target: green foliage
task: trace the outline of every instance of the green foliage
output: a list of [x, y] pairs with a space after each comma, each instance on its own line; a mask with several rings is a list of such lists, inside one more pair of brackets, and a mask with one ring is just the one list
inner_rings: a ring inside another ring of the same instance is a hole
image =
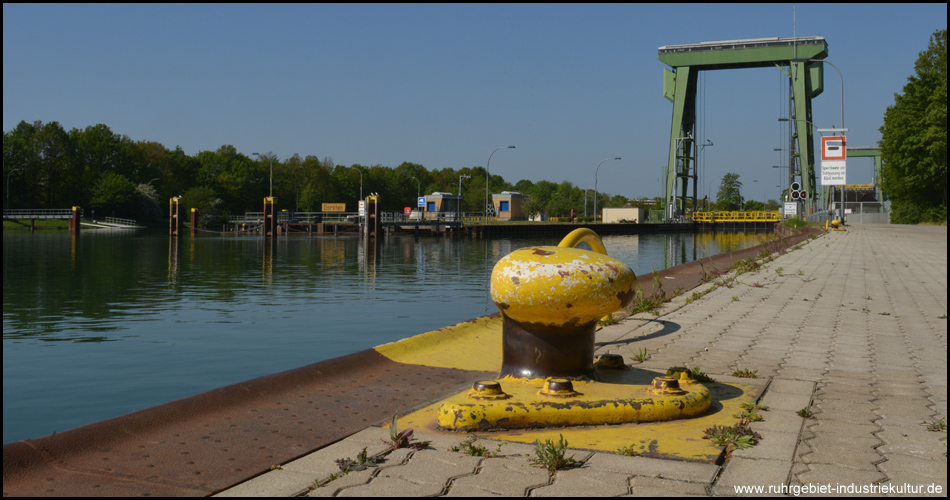
[[637, 456], [641, 454], [639, 450], [636, 445], [629, 445], [618, 448], [617, 453], [621, 455], [630, 456]]
[[640, 363], [642, 363], [647, 359], [648, 355], [648, 351], [644, 348], [640, 348], [637, 353], [632, 356], [632, 358], [636, 360]]
[[414, 432], [411, 428], [401, 431], [398, 430], [397, 425], [397, 416], [395, 415], [391, 418], [390, 429], [390, 441], [381, 440], [386, 444], [390, 445], [393, 449], [408, 448], [419, 450], [428, 446], [429, 442], [417, 442], [413, 443], [413, 441], [417, 441], [414, 437]]
[[454, 452], [459, 452], [471, 456], [475, 456], [491, 458], [498, 456], [501, 448], [504, 443], [498, 443], [498, 447], [494, 452], [490, 451], [484, 446], [474, 444], [476, 437], [472, 436], [461, 442], [458, 446], [453, 446], [449, 449]]
[[573, 456], [569, 457], [564, 457], [568, 444], [561, 434], [559, 442], [555, 443], [547, 439], [543, 444], [538, 440], [535, 441], [535, 458], [531, 459], [531, 463], [547, 468], [551, 473], [577, 463]]
[[715, 383], [715, 380], [710, 377], [705, 373], [701, 371], [699, 367], [694, 367], [691, 371], [692, 376], [695, 381], [702, 383]]
[[737, 368], [735, 368], [732, 374], [734, 377], [743, 378], [757, 378], [757, 370], [751, 370], [751, 371], [747, 368], [741, 370]]
[[902, 94], [895, 94], [895, 104], [886, 109], [880, 144], [884, 164], [881, 177], [882, 187], [892, 203], [891, 222], [898, 223], [945, 222], [947, 209], [947, 32], [944, 28], [933, 33], [927, 50], [920, 53], [915, 66], [915, 75], [909, 77]]
[[743, 200], [741, 196], [741, 188], [742, 184], [739, 180], [739, 174], [730, 172], [724, 175], [721, 181], [719, 190], [717, 194], [716, 205], [717, 210], [724, 211], [735, 211], [740, 209], [743, 204]]
[[938, 420], [933, 420], [927, 423], [927, 430], [933, 432], [941, 432], [946, 430], [946, 419], [940, 419]]
[[165, 217], [161, 205], [159, 201], [158, 193], [155, 188], [147, 184], [139, 184], [136, 188], [137, 199], [134, 218], [137, 220], [159, 220]]
[[743, 210], [747, 212], [752, 211], [761, 211], [765, 210], [765, 205], [763, 202], [754, 200], [746, 200], [743, 205]]
[[806, 225], [806, 221], [802, 219], [793, 217], [783, 220], [782, 224], [788, 227], [795, 229], [799, 229]]
[[349, 457], [342, 459], [336, 459], [335, 462], [343, 474], [347, 474], [354, 471], [360, 471], [372, 466], [376, 466], [381, 460], [377, 458], [367, 456], [367, 449], [365, 446], [358, 455], [356, 460], [350, 459]]
[[132, 209], [138, 197], [137, 186], [124, 176], [113, 172], [107, 172], [101, 176], [95, 186], [90, 204], [94, 207], [103, 209], [102, 216], [132, 216]]
[[[167, 217], [168, 200], [197, 188], [209, 189], [216, 197], [207, 200], [220, 214], [262, 211], [263, 198], [271, 193], [271, 180], [279, 209], [321, 211], [323, 203], [345, 203], [348, 211], [355, 211], [362, 187], [362, 194], [379, 193], [383, 211], [401, 213], [406, 206], [414, 207], [417, 196], [437, 191], [457, 193], [461, 188], [463, 212], [481, 212], [485, 209], [486, 171], [483, 166], [427, 170], [423, 165], [405, 162], [394, 168], [378, 165], [335, 165], [332, 158], [295, 154], [285, 159], [269, 153], [254, 157], [227, 144], [192, 155], [185, 154], [180, 147], [169, 149], [157, 142], [132, 140], [101, 123], [66, 132], [58, 122], [21, 122], [12, 130], [4, 132], [3, 146], [4, 180], [11, 180], [10, 205], [14, 208], [106, 208], [136, 218], [154, 218], [157, 205]], [[489, 176], [490, 192], [518, 191], [527, 196], [525, 208], [529, 215], [538, 213], [566, 217], [574, 210], [580, 216], [593, 217], [594, 193], [566, 182], [520, 180], [513, 185], [498, 174]], [[143, 184], [152, 188], [138, 193], [145, 199], [136, 198], [124, 206], [116, 176], [122, 176], [134, 186]], [[601, 191], [597, 193], [597, 207], [626, 206], [628, 199]], [[210, 216], [208, 204], [201, 213]], [[470, 176], [459, 185], [462, 175]]]
[[202, 186], [189, 189], [182, 195], [181, 202], [184, 220], [190, 220], [191, 209], [195, 209], [197, 213], [197, 223], [200, 228], [216, 227], [223, 221], [222, 206], [222, 202], [210, 188]]
[[758, 443], [761, 438], [759, 434], [749, 428], [747, 423], [740, 422], [731, 427], [716, 425], [706, 429], [704, 432], [703, 439], [709, 439], [715, 446], [725, 446], [727, 459], [734, 450], [748, 448]]

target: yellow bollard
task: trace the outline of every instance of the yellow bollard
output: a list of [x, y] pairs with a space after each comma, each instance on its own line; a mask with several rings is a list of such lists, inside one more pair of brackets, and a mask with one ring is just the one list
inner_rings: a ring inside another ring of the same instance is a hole
[[[477, 380], [470, 390], [443, 400], [436, 411], [436, 424], [441, 429], [464, 430], [489, 430], [613, 424], [670, 420], [700, 416], [707, 412], [713, 402], [710, 390], [692, 379], [688, 370], [674, 367], [664, 376], [654, 378], [648, 371], [628, 369], [620, 355], [605, 355], [594, 365], [594, 344], [597, 320], [632, 303], [637, 284], [635, 275], [628, 265], [606, 255], [606, 249], [597, 234], [588, 229], [577, 229], [563, 239], [559, 246], [535, 246], [514, 251], [500, 260], [493, 269], [490, 296], [502, 314], [502, 364], [498, 380]], [[588, 243], [594, 251], [573, 248], [583, 242]]]
[[[543, 246], [530, 247], [514, 251], [500, 260], [493, 269], [490, 295], [503, 317], [503, 361], [500, 375], [531, 378], [542, 377], [576, 377], [597, 378], [593, 366], [594, 336], [597, 322], [601, 317], [631, 304], [637, 283], [635, 274], [628, 265], [607, 255], [601, 239], [589, 229], [579, 229], [566, 236], [559, 247]], [[581, 242], [588, 242], [596, 251], [592, 252], [572, 247]]]

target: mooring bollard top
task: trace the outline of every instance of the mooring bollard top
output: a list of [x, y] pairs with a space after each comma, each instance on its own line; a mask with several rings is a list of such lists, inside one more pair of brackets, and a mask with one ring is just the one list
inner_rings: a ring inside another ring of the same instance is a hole
[[491, 283], [491, 298], [503, 314], [519, 322], [556, 326], [572, 324], [579, 325], [594, 322], [606, 315], [629, 305], [632, 301], [636, 284], [636, 276], [630, 267], [623, 262], [598, 252], [569, 247], [535, 246], [514, 251], [500, 260], [493, 269]]

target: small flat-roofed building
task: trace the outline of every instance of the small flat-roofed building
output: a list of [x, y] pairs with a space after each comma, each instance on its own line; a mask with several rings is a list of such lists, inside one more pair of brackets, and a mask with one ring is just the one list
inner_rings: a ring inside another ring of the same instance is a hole
[[644, 209], [635, 207], [615, 207], [611, 208], [604, 208], [602, 211], [602, 222], [607, 223], [616, 223], [620, 222], [633, 223], [640, 223], [644, 221]]
[[425, 219], [430, 220], [443, 219], [454, 220], [459, 211], [461, 196], [446, 192], [434, 192], [430, 195], [426, 195]]
[[509, 191], [505, 191], [500, 194], [493, 194], [492, 196], [495, 212], [499, 221], [518, 221], [527, 220], [522, 208], [523, 201], [528, 197], [519, 192]]

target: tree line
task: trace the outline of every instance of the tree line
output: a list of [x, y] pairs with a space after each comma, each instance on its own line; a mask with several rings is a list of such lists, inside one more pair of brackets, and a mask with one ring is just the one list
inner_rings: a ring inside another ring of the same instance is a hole
[[[188, 156], [179, 146], [172, 150], [155, 141], [135, 141], [101, 124], [66, 131], [58, 122], [22, 121], [12, 130], [3, 133], [4, 188], [10, 188], [6, 208], [56, 208], [83, 207], [88, 218], [92, 209], [99, 215], [155, 221], [167, 217], [169, 199], [179, 195], [184, 209], [197, 208], [204, 225], [214, 225], [230, 216], [262, 210], [263, 198], [273, 190], [279, 209], [320, 212], [323, 203], [346, 203], [346, 211], [356, 211], [360, 194], [379, 193], [383, 211], [402, 211], [405, 206], [415, 207], [417, 197], [436, 192], [458, 193], [461, 176], [462, 211], [481, 212], [485, 209], [486, 170], [482, 167], [430, 169], [407, 161], [394, 168], [380, 165], [335, 165], [331, 157], [320, 159], [314, 155], [280, 158], [270, 153], [251, 156], [238, 152], [232, 144]], [[529, 214], [546, 213], [552, 216], [569, 216], [572, 210], [583, 216], [586, 204], [593, 217], [594, 190], [584, 190], [568, 182], [518, 180], [514, 185], [495, 173], [488, 178], [489, 192], [517, 191], [529, 196], [524, 208]], [[599, 192], [597, 207], [627, 206], [627, 197]]]
[[895, 103], [886, 109], [880, 144], [883, 164], [882, 171], [882, 188], [891, 200], [891, 221], [895, 223], [947, 222], [947, 29], [935, 31], [931, 36], [927, 50], [920, 52], [915, 65], [915, 74], [909, 77], [902, 94], [895, 94]]

